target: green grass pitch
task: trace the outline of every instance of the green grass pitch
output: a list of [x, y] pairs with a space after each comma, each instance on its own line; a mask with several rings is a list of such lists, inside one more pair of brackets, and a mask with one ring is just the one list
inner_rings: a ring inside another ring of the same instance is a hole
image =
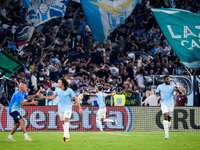
[[170, 139], [164, 141], [164, 132], [111, 132], [107, 133], [101, 132], [70, 132], [71, 137], [72, 141], [70, 142], [63, 142], [62, 140], [63, 132], [28, 132], [28, 134], [35, 142], [24, 142], [24, 135], [20, 132], [16, 132], [13, 137], [17, 142], [6, 142], [5, 140], [9, 133], [10, 132], [0, 132], [0, 150], [30, 150], [199, 150], [200, 144], [200, 132], [170, 132]]

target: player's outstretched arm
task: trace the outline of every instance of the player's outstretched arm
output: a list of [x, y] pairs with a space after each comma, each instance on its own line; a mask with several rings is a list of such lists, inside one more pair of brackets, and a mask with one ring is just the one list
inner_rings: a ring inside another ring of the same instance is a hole
[[115, 90], [113, 93], [107, 94], [107, 96], [112, 96], [116, 94]]
[[82, 109], [80, 104], [77, 98], [76, 97], [76, 96], [73, 97], [75, 101], [76, 102], [79, 109], [79, 114], [82, 114]]
[[41, 91], [41, 89], [34, 95], [29, 96], [25, 99], [30, 100], [36, 97], [37, 96], [38, 98]]
[[52, 100], [56, 98], [56, 95], [55, 94], [51, 96], [44, 96], [43, 94], [39, 94], [38, 97], [41, 98], [48, 99], [52, 99]]
[[176, 85], [174, 88], [176, 92], [178, 92], [179, 94], [183, 94], [182, 93]]
[[33, 104], [36, 105], [38, 104], [38, 101], [35, 101], [34, 99], [30, 102], [19, 102], [21, 106], [28, 106]]
[[96, 96], [96, 94], [90, 93], [85, 92], [84, 95], [95, 96]]

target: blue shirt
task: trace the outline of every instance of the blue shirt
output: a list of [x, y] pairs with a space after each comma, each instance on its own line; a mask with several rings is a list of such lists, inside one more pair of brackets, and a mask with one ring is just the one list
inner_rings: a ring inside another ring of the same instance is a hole
[[15, 111], [18, 111], [19, 113], [21, 106], [19, 102], [23, 102], [24, 99], [28, 97], [25, 92], [24, 94], [23, 92], [23, 95], [19, 89], [18, 91], [16, 91], [13, 95], [11, 99], [11, 101], [9, 105], [9, 113], [11, 113]]
[[99, 106], [99, 109], [105, 108], [106, 106], [104, 100], [105, 102], [105, 97], [107, 97], [107, 94], [105, 93], [99, 92], [101, 93], [96, 93], [97, 98], [97, 102]]
[[51, 62], [56, 61], [56, 64], [59, 65], [60, 64], [60, 60], [57, 58], [53, 58], [50, 60], [53, 61]]
[[12, 45], [12, 47], [9, 43], [8, 48], [10, 48], [15, 51], [16, 49], [17, 51], [17, 49], [16, 45]]
[[59, 112], [63, 112], [67, 110], [72, 110], [72, 99], [75, 95], [72, 89], [70, 88], [65, 89], [67, 90], [62, 90], [61, 88], [57, 87], [54, 93], [57, 97], [58, 95], [58, 100], [59, 100], [58, 104], [58, 108]]
[[161, 94], [161, 99], [162, 97], [161, 101], [161, 105], [168, 106], [174, 106], [173, 97], [173, 92], [175, 91], [174, 86], [175, 88], [175, 84], [169, 83], [171, 84], [167, 85], [164, 83], [162, 84], [160, 84], [157, 88], [156, 92]]

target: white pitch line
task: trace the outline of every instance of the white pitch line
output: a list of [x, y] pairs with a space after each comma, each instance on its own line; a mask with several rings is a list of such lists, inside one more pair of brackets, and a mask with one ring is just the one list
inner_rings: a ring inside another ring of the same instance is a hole
[[126, 136], [130, 136], [132, 135], [121, 134], [109, 132], [102, 132], [105, 133], [117, 135]]

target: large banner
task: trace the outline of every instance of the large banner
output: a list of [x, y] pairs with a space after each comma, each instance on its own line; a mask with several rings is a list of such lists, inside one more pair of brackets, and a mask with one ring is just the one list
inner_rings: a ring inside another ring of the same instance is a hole
[[66, 8], [68, 1], [69, 0], [22, 0], [24, 7], [28, 9], [27, 14], [29, 15], [34, 26], [37, 26], [50, 20], [54, 18], [60, 17], [64, 16], [66, 12]]
[[[56, 106], [27, 106], [22, 108], [21, 107], [20, 113], [25, 121], [25, 125], [27, 129], [27, 131], [63, 131], [63, 127], [59, 118], [58, 113], [58, 107]], [[117, 119], [118, 123], [117, 122], [117, 126], [112, 123], [103, 123], [103, 130], [106, 131], [130, 131], [132, 130], [133, 122], [133, 112], [131, 108], [132, 107], [107, 107], [107, 113], [106, 117], [112, 119]], [[83, 111], [82, 117], [78, 112], [78, 107], [73, 107], [73, 114], [71, 119], [70, 120], [70, 131], [99, 131], [96, 121], [96, 117], [98, 109], [98, 107], [82, 107]], [[6, 107], [4, 109], [0, 109], [0, 131], [11, 131], [14, 125], [14, 121], [13, 120], [9, 114], [9, 109], [10, 108]]]
[[[103, 123], [103, 127], [104, 131], [163, 131], [163, 127], [162, 123], [164, 119], [160, 107], [119, 107], [116, 106], [112, 107], [107, 107], [107, 113], [106, 117], [113, 119], [117, 119], [118, 123], [116, 127], [113, 123]], [[25, 125], [28, 131], [64, 131], [60, 120], [58, 116], [58, 111], [56, 106], [43, 106], [45, 107], [37, 106], [27, 106], [22, 108], [20, 112], [22, 116], [25, 121]], [[200, 132], [200, 107], [174, 107], [174, 111], [172, 119], [172, 122], [170, 131], [193, 132]], [[96, 114], [98, 110], [98, 107], [83, 107], [83, 113], [81, 117], [78, 111], [78, 107], [73, 107], [73, 115], [70, 121], [70, 131], [99, 131], [96, 122]], [[0, 131], [11, 131], [14, 125], [14, 121], [9, 114], [9, 108], [5, 107], [4, 109], [0, 109]], [[19, 132], [22, 129], [18, 129]]]
[[140, 0], [81, 0], [81, 4], [84, 11], [85, 17], [86, 15], [87, 22], [91, 30], [93, 35], [93, 39], [103, 42], [105, 41], [108, 35], [112, 32], [114, 28], [122, 24], [126, 19], [132, 12], [139, 1]]
[[167, 40], [179, 58], [185, 66], [186, 67], [191, 69], [200, 68], [200, 13], [195, 13], [184, 10], [178, 9], [170, 9], [172, 8], [165, 9], [161, 9], [153, 8], [152, 10], [157, 21], [159, 25]]
[[[164, 118], [160, 107], [132, 107], [133, 112], [134, 116], [134, 121], [132, 131], [163, 131], [163, 122]], [[171, 122], [171, 126], [170, 131], [189, 132], [200, 132], [200, 107], [174, 107], [174, 111], [173, 116]]]

